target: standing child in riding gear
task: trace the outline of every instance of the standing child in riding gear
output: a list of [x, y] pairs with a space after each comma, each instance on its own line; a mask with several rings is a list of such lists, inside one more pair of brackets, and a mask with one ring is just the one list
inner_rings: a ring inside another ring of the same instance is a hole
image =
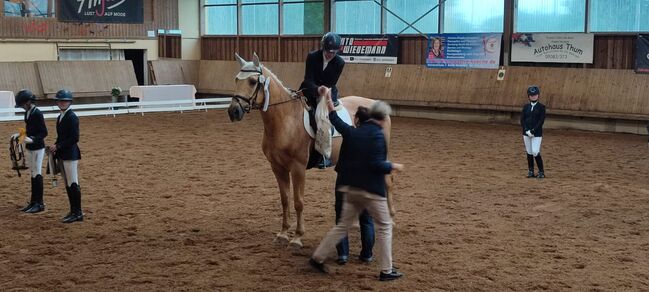
[[[341, 75], [345, 65], [345, 61], [337, 54], [341, 47], [341, 37], [337, 34], [332, 32], [328, 32], [321, 38], [321, 49], [311, 52], [307, 55], [304, 80], [300, 86], [300, 90], [307, 99], [312, 111], [310, 115], [310, 123], [314, 130], [316, 129], [315, 114], [314, 114], [317, 104], [317, 100], [319, 96], [318, 89], [321, 86], [325, 86], [331, 89], [331, 95], [335, 106], [338, 106], [338, 95], [337, 82]], [[323, 160], [319, 167], [322, 168], [329, 166], [330, 162], [322, 156]]]
[[66, 191], [68, 196], [70, 207], [70, 211], [63, 219], [63, 223], [70, 223], [78, 221], [83, 221], [83, 213], [81, 207], [81, 194], [78, 177], [78, 162], [81, 158], [80, 150], [77, 144], [79, 140], [80, 133], [79, 128], [79, 119], [75, 113], [70, 108], [74, 97], [70, 91], [62, 89], [57, 92], [55, 99], [58, 106], [61, 112], [57, 119], [57, 136], [56, 143], [48, 147], [49, 151], [54, 154], [56, 159], [63, 165], [62, 173], [66, 184]]
[[339, 190], [344, 193], [340, 222], [330, 230], [315, 251], [309, 261], [310, 265], [321, 272], [327, 273], [324, 263], [325, 259], [333, 250], [336, 244], [346, 235], [348, 230], [362, 211], [367, 210], [372, 217], [377, 230], [378, 260], [380, 269], [379, 280], [386, 281], [397, 279], [404, 276], [392, 266], [392, 229], [393, 223], [390, 214], [386, 197], [387, 191], [385, 176], [393, 171], [403, 171], [403, 165], [387, 161], [387, 147], [382, 127], [390, 112], [389, 106], [382, 102], [375, 102], [370, 110], [370, 119], [362, 123], [356, 128], [349, 126], [338, 117], [331, 99], [328, 100], [329, 117], [336, 130], [342, 134], [344, 143], [341, 147], [340, 161], [336, 169], [341, 180]]
[[[525, 148], [527, 153], [528, 169], [528, 178], [536, 177], [540, 179], [544, 178], [545, 176], [543, 161], [541, 154], [541, 146], [543, 131], [543, 126], [545, 118], [545, 106], [539, 102], [540, 88], [533, 85], [528, 88], [527, 93], [529, 101], [530, 102], [523, 106], [520, 122], [522, 130]], [[535, 160], [538, 167], [538, 177], [534, 172], [534, 164]]]
[[[27, 206], [20, 210], [27, 213], [37, 213], [45, 210], [45, 206], [43, 198], [43, 186], [42, 165], [45, 152], [45, 146], [44, 139], [48, 134], [43, 114], [35, 105], [36, 96], [30, 90], [24, 89], [17, 93], [15, 97], [15, 103], [17, 108], [23, 108], [25, 111], [24, 120], [26, 124], [26, 136], [24, 140], [26, 145], [28, 162], [28, 166], [31, 174], [31, 198]], [[16, 137], [20, 134], [14, 134]]]

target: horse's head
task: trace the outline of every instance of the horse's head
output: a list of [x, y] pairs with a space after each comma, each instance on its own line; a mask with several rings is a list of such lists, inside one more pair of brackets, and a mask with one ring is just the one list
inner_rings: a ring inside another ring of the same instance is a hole
[[235, 78], [235, 87], [234, 94], [228, 109], [228, 114], [231, 121], [239, 121], [243, 119], [244, 114], [250, 112], [250, 110], [259, 108], [263, 105], [264, 97], [264, 87], [268, 81], [266, 76], [263, 75], [263, 69], [258, 56], [254, 53], [252, 62], [246, 61], [237, 54], [235, 55], [241, 67], [239, 72]]

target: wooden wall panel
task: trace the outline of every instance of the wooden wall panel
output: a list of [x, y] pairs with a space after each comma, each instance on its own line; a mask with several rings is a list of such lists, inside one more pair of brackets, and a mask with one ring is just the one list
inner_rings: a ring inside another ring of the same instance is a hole
[[633, 69], [635, 62], [635, 55], [636, 35], [609, 35], [599, 35], [595, 37], [594, 62], [592, 65], [586, 65], [590, 68], [615, 69]]
[[234, 53], [239, 51], [238, 48], [238, 39], [235, 37], [205, 37], [201, 39], [201, 59], [206, 60], [225, 60], [229, 61], [234, 60]]
[[240, 68], [238, 62], [234, 61], [201, 61], [199, 69], [199, 83], [197, 91], [201, 93], [232, 94], [234, 87], [234, 79]]
[[116, 86], [121, 87], [124, 92], [128, 93], [129, 87], [138, 85], [133, 66], [132, 61], [53, 61], [51, 62], [36, 62], [42, 84], [44, 94], [48, 95], [52, 95], [62, 88], [70, 90], [78, 96], [97, 96], [102, 95], [109, 96], [112, 88]]
[[[538, 84], [541, 88], [542, 101], [547, 105], [549, 113], [576, 116], [631, 119], [649, 119], [649, 79], [630, 70], [603, 69], [523, 67], [517, 66], [507, 67], [507, 74], [504, 81], [496, 81], [497, 70], [473, 69], [451, 69], [441, 70], [429, 69], [419, 65], [404, 65], [392, 66], [392, 77], [386, 78], [384, 74], [386, 65], [370, 64], [348, 64], [338, 85], [342, 96], [356, 95], [385, 100], [398, 104], [467, 109], [485, 109], [518, 112], [523, 104], [527, 102], [525, 91], [529, 84]], [[233, 78], [240, 69], [235, 61], [201, 61], [199, 87], [200, 92], [231, 94], [234, 88]], [[297, 87], [301, 81], [304, 66], [302, 62], [286, 63], [267, 62], [263, 64], [269, 68], [289, 87]]]
[[283, 37], [280, 39], [281, 57], [279, 61], [284, 62], [301, 62], [305, 60], [308, 53], [314, 50], [319, 49], [320, 45], [320, 38], [318, 37], [294, 36], [296, 37]]
[[12, 91], [15, 93], [22, 89], [29, 89], [39, 98], [43, 98], [43, 91], [37, 67], [34, 62], [0, 62], [0, 90], [7, 91]]
[[150, 61], [152, 72], [155, 78], [155, 84], [158, 85], [183, 84], [191, 84], [198, 88], [198, 81], [200, 61], [194, 60], [158, 60]]
[[279, 37], [240, 37], [239, 46], [239, 55], [246, 59], [251, 59], [254, 51], [259, 57], [268, 62], [274, 62], [279, 61], [279, 54], [280, 50], [279, 45]]
[[179, 29], [178, 12], [178, 0], [166, 0], [162, 1], [148, 0], [144, 0], [144, 24], [138, 24], [83, 23], [59, 22], [56, 18], [6, 17], [0, 13], [0, 38], [48, 38], [60, 39], [77, 38], [87, 39], [98, 38], [114, 38], [137, 39], [147, 38], [147, 31], [161, 29]]

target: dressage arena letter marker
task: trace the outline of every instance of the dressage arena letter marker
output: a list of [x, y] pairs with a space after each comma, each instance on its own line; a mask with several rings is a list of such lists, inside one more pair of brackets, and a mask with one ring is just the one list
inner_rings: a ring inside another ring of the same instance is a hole
[[499, 69], [498, 72], [497, 76], [497, 80], [500, 81], [504, 80], [505, 74], [506, 74], [506, 70], [504, 69]]
[[392, 67], [391, 66], [387, 66], [385, 70], [385, 78], [390, 78], [391, 76], [392, 71]]

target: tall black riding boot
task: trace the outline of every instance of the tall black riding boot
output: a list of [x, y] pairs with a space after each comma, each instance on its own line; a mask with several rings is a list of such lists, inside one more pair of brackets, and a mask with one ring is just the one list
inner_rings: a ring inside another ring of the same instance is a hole
[[539, 170], [538, 174], [538, 178], [545, 178], [544, 171], [543, 161], [540, 152], [535, 158], [537, 166]]
[[528, 169], [528, 173], [527, 178], [531, 178], [535, 177], [534, 170], [534, 156], [529, 154], [527, 154]]
[[74, 211], [74, 200], [72, 192], [71, 187], [66, 186], [65, 188], [69, 202], [70, 210], [68, 214], [63, 218], [63, 222], [64, 222], [70, 218], [68, 217], [71, 217]]
[[74, 183], [68, 188], [70, 189], [69, 194], [71, 206], [71, 213], [63, 219], [63, 223], [70, 223], [78, 221], [83, 221], [83, 214], [81, 208], [81, 194], [79, 184]]
[[31, 178], [31, 196], [27, 206], [23, 207], [21, 210], [22, 212], [26, 212], [26, 211], [31, 209], [33, 206], [35, 202], [35, 186], [34, 188], [35, 182], [35, 178]]
[[24, 211], [27, 213], [36, 213], [41, 212], [45, 210], [45, 206], [43, 200], [43, 179], [42, 175], [38, 175], [32, 179], [32, 201], [31, 208]]

